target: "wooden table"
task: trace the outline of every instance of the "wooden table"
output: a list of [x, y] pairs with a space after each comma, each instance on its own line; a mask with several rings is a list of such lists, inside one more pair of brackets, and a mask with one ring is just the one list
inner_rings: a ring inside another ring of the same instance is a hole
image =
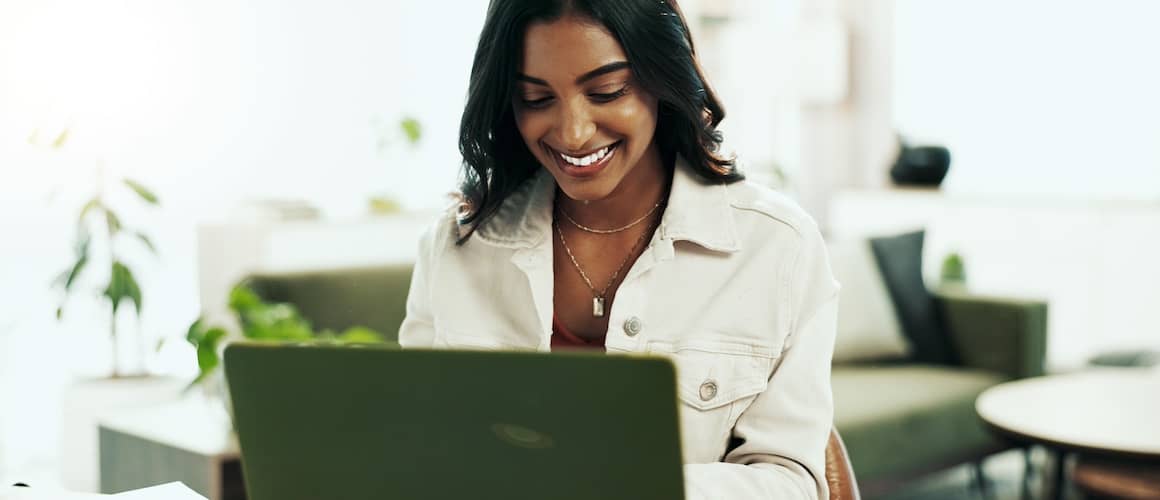
[[[1066, 488], [1066, 470], [1064, 466], [1070, 454], [1079, 454], [1081, 464], [1111, 459], [1118, 464], [1132, 463], [1132, 467], [1115, 469], [1121, 473], [1146, 481], [1147, 476], [1134, 473], [1136, 469], [1149, 471], [1160, 467], [1160, 370], [1137, 368], [1099, 369], [1070, 374], [1045, 376], [1000, 384], [983, 392], [976, 401], [976, 410], [986, 425], [998, 434], [1022, 443], [1042, 445], [1056, 451], [1054, 498], [1063, 498]], [[1083, 473], [1076, 480], [1089, 480], [1092, 474]], [[1076, 485], [1082, 488], [1088, 484], [1076, 481]]]

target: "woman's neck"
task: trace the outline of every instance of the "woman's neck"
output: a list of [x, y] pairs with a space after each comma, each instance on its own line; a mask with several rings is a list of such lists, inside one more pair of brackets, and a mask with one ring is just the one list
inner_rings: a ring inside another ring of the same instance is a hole
[[621, 227], [634, 221], [645, 215], [667, 196], [673, 172], [664, 162], [658, 148], [655, 145], [649, 149], [641, 160], [622, 180], [609, 196], [600, 200], [578, 201], [570, 198], [560, 190], [557, 194], [557, 207], [564, 209], [572, 219], [585, 226], [600, 229], [608, 229]]

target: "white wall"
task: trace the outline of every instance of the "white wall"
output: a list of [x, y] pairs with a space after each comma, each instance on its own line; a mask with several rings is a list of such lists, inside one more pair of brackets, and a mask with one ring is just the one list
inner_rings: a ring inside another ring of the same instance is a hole
[[[803, 45], [799, 57], [801, 61], [794, 70], [808, 75], [801, 78], [802, 93], [800, 119], [800, 165], [798, 169], [800, 200], [806, 210], [824, 225], [828, 218], [829, 202], [837, 190], [844, 188], [877, 188], [886, 184], [888, 166], [896, 152], [894, 146], [891, 78], [893, 33], [892, 2], [875, 0], [829, 0], [804, 4], [802, 10], [803, 30], [807, 36], [820, 27], [831, 26], [842, 36], [831, 44]], [[810, 91], [810, 84], [845, 90], [834, 93]], [[840, 50], [819, 50], [836, 47]]]
[[[240, 199], [269, 197], [306, 199], [336, 218], [360, 214], [368, 195], [390, 193], [415, 210], [444, 205], [442, 194], [453, 188], [458, 168], [457, 131], [471, 59], [487, 2], [468, 0], [448, 2], [351, 0], [343, 2], [254, 0], [246, 2], [222, 0], [0, 0], [0, 402], [0, 472], [53, 462], [59, 389], [75, 374], [96, 374], [107, 368], [106, 319], [100, 309], [78, 303], [59, 325], [52, 317], [57, 295], [47, 285], [69, 260], [74, 210], [84, 201], [98, 159], [110, 172], [134, 177], [157, 190], [164, 206], [155, 212], [125, 209], [126, 225], [140, 226], [152, 234], [162, 256], [157, 262], [144, 261], [138, 277], [146, 296], [143, 326], [150, 343], [161, 337], [180, 338], [198, 311], [193, 231], [197, 221], [224, 217]], [[377, 151], [377, 123], [389, 123], [406, 114], [416, 116], [424, 126], [423, 144], [416, 150]], [[189, 374], [195, 362], [179, 340], [151, 361], [155, 370]], [[35, 128], [47, 137], [64, 126], [74, 131], [66, 149], [54, 155], [25, 142]], [[56, 199], [48, 203], [46, 194], [59, 187]]]
[[[76, 130], [74, 147], [88, 157], [101, 157], [114, 170], [135, 174], [151, 182], [177, 208], [214, 207], [244, 196], [291, 196], [307, 198], [335, 211], [361, 209], [350, 200], [371, 192], [397, 190], [410, 204], [423, 206], [453, 178], [458, 164], [454, 134], [466, 87], [466, 78], [484, 6], [464, 0], [454, 10], [428, 2], [351, 1], [338, 4], [305, 1], [193, 2], [179, 0], [110, 2], [6, 2], [0, 5], [0, 103], [5, 172], [4, 195], [43, 188], [49, 173], [32, 173], [11, 163], [24, 160], [23, 141], [36, 126], [71, 125]], [[392, 120], [409, 113], [421, 119], [429, 132], [423, 148], [403, 166], [377, 154], [374, 120]], [[408, 181], [407, 193], [392, 184], [402, 175]]]
[[1160, 64], [1155, 63], [1160, 34], [1153, 25], [1160, 16], [1160, 3], [1147, 0], [1113, 0], [1098, 2], [1039, 0], [1005, 1], [895, 0], [895, 113], [901, 130], [918, 138], [950, 146], [953, 165], [944, 187], [954, 192], [1032, 194], [1078, 198], [1111, 198], [1160, 199]]

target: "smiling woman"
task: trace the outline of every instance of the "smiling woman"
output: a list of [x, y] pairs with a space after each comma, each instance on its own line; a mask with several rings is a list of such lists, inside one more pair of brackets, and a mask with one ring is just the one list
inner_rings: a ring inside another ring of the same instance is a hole
[[[493, 214], [508, 194], [545, 164], [557, 179], [572, 178], [565, 189], [574, 199], [605, 198], [628, 173], [628, 168], [645, 159], [641, 175], [657, 175], [661, 164], [680, 153], [702, 176], [728, 181], [742, 179], [732, 160], [716, 154], [722, 138], [715, 128], [726, 115], [695, 60], [691, 37], [678, 9], [670, 7], [668, 13], [654, 12], [668, 5], [663, 2], [587, 2], [574, 4], [570, 13], [561, 2], [492, 2], [473, 66], [470, 91], [461, 126], [460, 148], [467, 166], [463, 192], [470, 207], [465, 220], [473, 228]], [[581, 169], [586, 156], [590, 165], [604, 149], [619, 161], [597, 162], [596, 168]], [[620, 200], [643, 194], [627, 187], [617, 194]], [[593, 175], [610, 164], [610, 172], [598, 180]], [[649, 22], [639, 22], [651, 14], [660, 16]]]
[[[827, 498], [824, 452], [833, 416], [828, 374], [835, 333], [838, 290], [815, 222], [787, 198], [744, 179], [731, 158], [720, 155], [722, 108], [699, 67], [689, 31], [675, 0], [492, 0], [477, 49], [459, 135], [465, 170], [461, 204], [432, 226], [421, 242], [399, 341], [405, 347], [483, 348], [558, 351], [575, 349], [668, 357], [677, 368], [685, 489], [688, 498]], [[598, 478], [600, 464], [576, 474]]]

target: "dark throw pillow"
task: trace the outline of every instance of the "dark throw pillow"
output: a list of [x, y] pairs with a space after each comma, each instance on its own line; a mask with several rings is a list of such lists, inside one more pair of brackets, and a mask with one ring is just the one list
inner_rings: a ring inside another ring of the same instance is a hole
[[957, 357], [944, 328], [940, 312], [934, 297], [925, 286], [922, 274], [922, 255], [924, 239], [924, 230], [888, 237], [872, 238], [870, 242], [876, 260], [890, 295], [902, 329], [912, 344], [913, 359], [920, 362], [940, 364], [957, 364]]

